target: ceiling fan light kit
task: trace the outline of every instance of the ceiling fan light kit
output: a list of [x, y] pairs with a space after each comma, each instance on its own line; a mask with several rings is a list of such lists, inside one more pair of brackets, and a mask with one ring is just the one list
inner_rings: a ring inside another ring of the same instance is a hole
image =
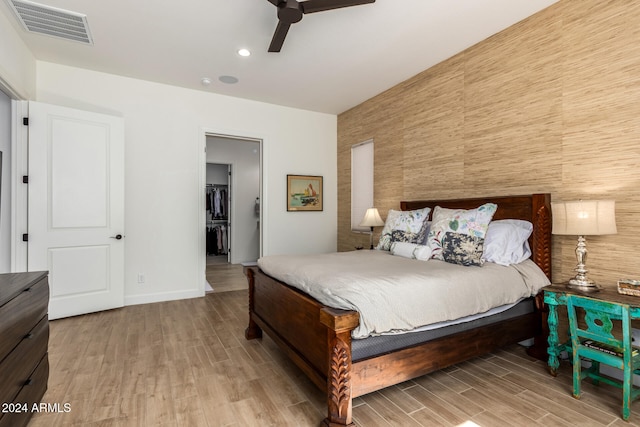
[[300, 21], [304, 14], [312, 13], [365, 4], [374, 3], [376, 0], [308, 0], [301, 2], [294, 0], [267, 0], [278, 8], [277, 15], [278, 19], [278, 23], [269, 47], [268, 52], [280, 52], [287, 34], [291, 25]]

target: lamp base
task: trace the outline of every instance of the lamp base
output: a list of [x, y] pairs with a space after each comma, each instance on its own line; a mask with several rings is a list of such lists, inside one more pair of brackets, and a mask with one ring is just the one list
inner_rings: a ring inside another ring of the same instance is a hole
[[372, 250], [374, 249], [373, 242], [373, 226], [371, 226], [370, 229], [370, 250]]
[[591, 280], [585, 279], [574, 278], [570, 279], [567, 286], [572, 289], [579, 290], [583, 292], [596, 292], [600, 291], [600, 287]]
[[582, 236], [578, 236], [578, 243], [575, 251], [578, 263], [574, 271], [576, 272], [576, 276], [569, 280], [568, 287], [574, 289], [584, 292], [596, 292], [600, 290], [600, 287], [591, 280], [587, 278], [588, 271], [585, 264], [587, 257], [586, 239]]

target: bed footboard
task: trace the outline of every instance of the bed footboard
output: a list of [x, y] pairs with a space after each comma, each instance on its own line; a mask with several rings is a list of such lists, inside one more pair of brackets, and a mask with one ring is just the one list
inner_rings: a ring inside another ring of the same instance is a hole
[[264, 330], [299, 368], [312, 380], [316, 386], [327, 393], [328, 416], [322, 423], [327, 427], [342, 426], [352, 426], [352, 375], [351, 332], [358, 325], [359, 317], [358, 312], [328, 308], [297, 290], [267, 276], [257, 267], [245, 267], [249, 288], [249, 324], [245, 332], [246, 339], [253, 339], [261, 337]]

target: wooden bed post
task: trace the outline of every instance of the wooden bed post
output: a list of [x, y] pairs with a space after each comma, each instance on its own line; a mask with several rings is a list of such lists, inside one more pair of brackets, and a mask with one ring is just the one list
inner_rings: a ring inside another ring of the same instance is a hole
[[350, 426], [356, 426], [352, 421], [352, 393], [351, 362], [352, 358], [351, 349], [351, 332], [359, 324], [359, 316], [357, 312], [353, 312], [345, 316], [343, 311], [325, 307], [320, 312], [320, 322], [328, 327], [327, 332], [327, 337], [330, 349], [329, 354], [327, 380], [327, 395], [328, 415], [322, 425], [327, 427]]
[[252, 317], [252, 314], [254, 310], [254, 302], [255, 282], [254, 269], [245, 267], [244, 272], [246, 276], [248, 281], [249, 297], [249, 324], [245, 331], [245, 339], [250, 340], [262, 337], [262, 331], [260, 327], [256, 324]]
[[533, 196], [532, 207], [532, 222], [534, 226], [534, 231], [531, 237], [532, 255], [532, 259], [548, 277], [550, 281], [552, 280], [551, 273], [551, 267], [552, 263], [551, 256], [551, 221], [552, 223], [550, 204], [550, 194], [537, 194]]
[[[532, 259], [552, 282], [551, 235], [551, 225], [552, 221], [549, 194], [533, 195], [532, 209], [533, 213], [532, 221], [535, 232], [531, 235], [533, 254]], [[536, 307], [540, 316], [541, 329], [539, 334], [534, 337], [534, 345], [527, 349], [527, 353], [531, 356], [541, 360], [546, 360], [548, 356], [547, 351], [548, 344], [547, 339], [549, 332], [549, 328], [547, 323], [548, 309], [544, 303], [543, 292], [541, 292], [535, 297]]]

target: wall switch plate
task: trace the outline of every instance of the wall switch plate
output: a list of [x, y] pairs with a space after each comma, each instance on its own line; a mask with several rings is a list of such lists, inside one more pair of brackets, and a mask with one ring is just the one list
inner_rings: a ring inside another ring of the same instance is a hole
[[138, 273], [138, 277], [137, 280], [139, 284], [145, 283], [145, 275], [142, 273]]

